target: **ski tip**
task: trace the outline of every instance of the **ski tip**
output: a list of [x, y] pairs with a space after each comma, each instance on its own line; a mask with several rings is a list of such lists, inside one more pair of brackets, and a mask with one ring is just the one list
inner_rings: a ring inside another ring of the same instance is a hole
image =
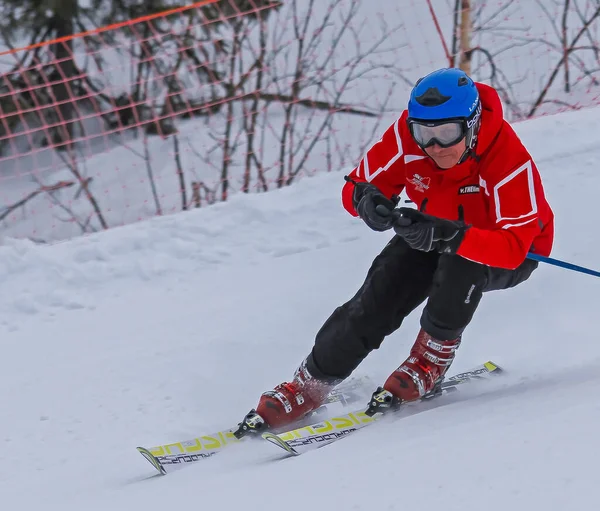
[[490, 373], [500, 373], [504, 371], [502, 368], [491, 361], [488, 361], [483, 364]]
[[262, 438], [286, 451], [288, 453], [295, 456], [300, 454], [292, 447], [278, 436], [272, 433], [262, 433]]
[[153, 467], [162, 475], [166, 475], [166, 471], [164, 467], [158, 459], [147, 449], [143, 447], [136, 447], [137, 451], [146, 459], [150, 462]]

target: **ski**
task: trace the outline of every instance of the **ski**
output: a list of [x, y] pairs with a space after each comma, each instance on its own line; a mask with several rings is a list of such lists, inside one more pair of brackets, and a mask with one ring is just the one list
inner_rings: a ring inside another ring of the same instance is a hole
[[405, 404], [384, 414], [370, 411], [373, 403], [369, 403], [369, 407], [338, 416], [331, 417], [326, 420], [281, 433], [268, 432], [261, 434], [262, 438], [285, 451], [292, 456], [297, 456], [306, 452], [329, 444], [338, 440], [375, 422], [384, 416], [412, 406], [417, 403], [431, 400], [445, 393], [454, 391], [462, 384], [478, 379], [485, 379], [491, 375], [501, 373], [502, 369], [493, 362], [489, 361], [468, 371], [460, 373], [445, 379], [441, 386], [435, 394], [425, 396], [417, 401]]
[[[238, 439], [235, 435], [239, 425], [235, 427], [200, 436], [187, 440], [170, 443], [148, 448], [140, 447], [135, 448], [160, 474], [164, 475], [173, 470], [196, 462], [210, 458], [221, 452], [226, 448], [244, 441], [246, 437]], [[315, 418], [325, 413], [331, 413], [331, 407], [340, 406], [344, 408], [348, 406], [364, 400], [368, 394], [368, 389], [372, 387], [372, 382], [368, 377], [353, 378], [342, 383], [329, 394], [324, 404], [309, 417], [296, 424], [306, 424], [309, 418], [311, 423]], [[250, 435], [260, 439], [259, 435]]]

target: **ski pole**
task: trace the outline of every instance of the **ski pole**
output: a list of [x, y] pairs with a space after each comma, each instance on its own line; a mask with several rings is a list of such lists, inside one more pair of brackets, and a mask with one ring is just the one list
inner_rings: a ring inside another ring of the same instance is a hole
[[541, 262], [565, 268], [571, 270], [590, 275], [600, 277], [600, 272], [594, 270], [556, 259], [539, 255], [532, 253], [527, 254], [527, 258]]

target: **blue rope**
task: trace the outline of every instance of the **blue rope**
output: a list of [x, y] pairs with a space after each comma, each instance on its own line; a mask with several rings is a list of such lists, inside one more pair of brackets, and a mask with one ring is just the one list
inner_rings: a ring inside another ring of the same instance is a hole
[[571, 270], [590, 275], [600, 277], [600, 272], [587, 268], [563, 261], [556, 259], [539, 255], [532, 253], [527, 254], [527, 258], [541, 262], [565, 268]]

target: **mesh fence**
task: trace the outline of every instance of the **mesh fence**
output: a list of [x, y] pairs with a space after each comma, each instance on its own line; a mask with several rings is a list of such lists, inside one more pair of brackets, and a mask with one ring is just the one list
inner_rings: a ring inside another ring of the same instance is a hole
[[233, 193], [262, 192], [289, 185], [302, 176], [351, 168], [369, 146], [405, 107], [409, 91], [417, 79], [437, 67], [461, 65], [477, 79], [497, 87], [503, 100], [506, 116], [512, 121], [600, 104], [600, 2], [596, 0], [501, 0], [489, 1], [465, 0], [225, 0], [201, 2], [155, 15], [0, 54], [0, 228], [4, 235], [53, 241], [226, 200]]

